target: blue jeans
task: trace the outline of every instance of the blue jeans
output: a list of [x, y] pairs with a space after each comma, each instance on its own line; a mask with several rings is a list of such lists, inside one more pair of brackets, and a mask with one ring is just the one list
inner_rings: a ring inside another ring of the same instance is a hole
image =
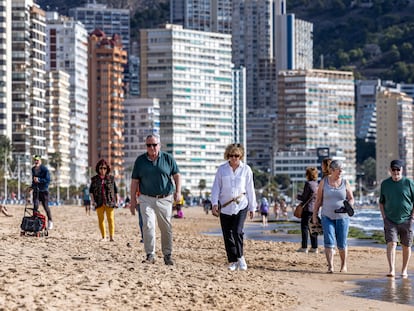
[[349, 230], [349, 223], [350, 221], [348, 217], [343, 218], [334, 220], [329, 218], [326, 216], [322, 216], [322, 223], [324, 238], [324, 248], [334, 248], [336, 243], [338, 249], [342, 250], [346, 249], [347, 245], [347, 238]]

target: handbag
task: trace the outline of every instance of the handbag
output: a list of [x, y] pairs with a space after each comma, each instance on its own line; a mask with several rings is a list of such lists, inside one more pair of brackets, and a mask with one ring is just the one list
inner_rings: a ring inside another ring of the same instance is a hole
[[294, 214], [295, 217], [300, 218], [302, 217], [302, 215], [304, 208], [310, 201], [314, 196], [313, 194], [305, 203], [300, 203], [295, 207]]

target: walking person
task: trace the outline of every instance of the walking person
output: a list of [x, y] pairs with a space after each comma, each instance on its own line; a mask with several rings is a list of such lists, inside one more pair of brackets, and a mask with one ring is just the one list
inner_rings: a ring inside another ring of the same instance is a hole
[[172, 258], [173, 243], [171, 218], [172, 220], [172, 207], [174, 201], [181, 201], [181, 178], [179, 173], [179, 169], [174, 158], [169, 154], [160, 150], [160, 136], [153, 134], [146, 136], [146, 144], [147, 152], [137, 157], [132, 173], [131, 188], [131, 214], [135, 216], [135, 209], [137, 202], [135, 194], [139, 191], [140, 210], [142, 215], [143, 223], [144, 248], [146, 253], [146, 259], [142, 262], [149, 263], [155, 263], [155, 226], [157, 221], [161, 234], [161, 246], [165, 265], [171, 265], [175, 264]]
[[112, 243], [114, 241], [115, 227], [115, 215], [114, 208], [116, 208], [118, 204], [118, 189], [113, 175], [110, 175], [111, 169], [108, 163], [103, 158], [97, 162], [95, 169], [97, 174], [91, 178], [91, 183], [89, 188], [91, 204], [94, 205], [98, 218], [98, 222], [101, 235], [102, 241], [106, 241], [105, 214], [107, 219], [109, 232], [109, 238]]
[[335, 243], [338, 249], [341, 261], [340, 272], [347, 272], [347, 240], [349, 228], [349, 215], [344, 207], [344, 200], [348, 200], [349, 204], [353, 205], [354, 201], [353, 193], [348, 180], [342, 178], [343, 165], [341, 161], [333, 160], [329, 165], [330, 170], [328, 176], [322, 179], [318, 187], [317, 194], [312, 217], [313, 224], [319, 223], [318, 214], [320, 208], [322, 207], [321, 215], [324, 239], [325, 254], [328, 266], [328, 273], [334, 273], [333, 258]]
[[44, 209], [46, 213], [48, 221], [47, 228], [49, 230], [53, 229], [53, 223], [51, 211], [49, 205], [49, 193], [48, 188], [51, 180], [49, 171], [47, 167], [42, 164], [41, 157], [40, 155], [35, 155], [33, 158], [34, 162], [34, 166], [32, 168], [32, 178], [33, 200], [33, 208], [34, 212], [37, 212], [39, 208], [39, 201], [41, 202]]
[[85, 206], [85, 211], [87, 216], [90, 216], [91, 210], [91, 205], [89, 191], [89, 187], [85, 185], [85, 186], [82, 190], [83, 202], [84, 208]]
[[262, 226], [265, 227], [268, 225], [268, 219], [269, 207], [269, 203], [267, 199], [268, 198], [263, 197], [261, 200], [260, 208], [260, 212], [262, 217]]
[[[244, 156], [244, 148], [239, 144], [231, 144], [226, 147], [224, 154], [225, 163], [220, 165], [216, 173], [211, 192], [212, 210], [213, 215], [220, 217], [220, 222], [223, 234], [226, 253], [230, 271], [241, 270], [247, 270], [247, 266], [244, 255], [243, 243], [243, 229], [247, 215], [248, 213], [251, 220], [257, 207], [254, 185], [252, 169], [241, 160]], [[221, 202], [221, 208], [219, 209], [219, 202]]]
[[307, 253], [308, 251], [308, 237], [310, 236], [311, 248], [308, 252], [314, 253], [318, 253], [318, 236], [309, 234], [309, 220], [312, 218], [314, 205], [316, 198], [316, 194], [318, 186], [318, 171], [316, 167], [308, 167], [306, 170], [306, 181], [303, 190], [302, 194], [297, 194], [297, 199], [304, 203], [303, 210], [301, 218], [301, 233], [302, 235], [301, 248], [297, 251]]
[[389, 268], [388, 277], [395, 277], [395, 266], [396, 248], [399, 237], [402, 247], [402, 267], [401, 276], [405, 278], [408, 277], [408, 265], [411, 255], [411, 250], [413, 235], [412, 227], [413, 223], [414, 185], [414, 181], [404, 176], [403, 175], [403, 161], [399, 160], [393, 160], [390, 164], [390, 171], [391, 177], [387, 178], [381, 183], [379, 203], [379, 206], [384, 223], [384, 232], [387, 245], [387, 257]]

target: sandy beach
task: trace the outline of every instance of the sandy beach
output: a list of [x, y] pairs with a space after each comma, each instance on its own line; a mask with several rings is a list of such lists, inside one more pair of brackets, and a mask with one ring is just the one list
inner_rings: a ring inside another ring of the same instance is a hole
[[[157, 262], [152, 265], [141, 262], [145, 256], [138, 232], [137, 216], [131, 216], [128, 209], [116, 209], [116, 227], [115, 242], [101, 242], [96, 215], [86, 216], [83, 207], [77, 206], [52, 207], [55, 227], [47, 237], [20, 236], [20, 225], [24, 210], [24, 206], [8, 206], [9, 211], [14, 217], [0, 216], [0, 310], [224, 310], [413, 310], [413, 305], [352, 296], [346, 292], [358, 289], [357, 281], [384, 282], [389, 287], [378, 289], [388, 291], [394, 289], [397, 297], [403, 288], [404, 296], [414, 296], [411, 276], [406, 280], [386, 278], [387, 264], [384, 249], [365, 247], [349, 247], [349, 273], [327, 274], [325, 255], [297, 253], [298, 243], [245, 240], [245, 256], [249, 267], [247, 271], [228, 272], [222, 237], [202, 234], [219, 226], [218, 219], [210, 215], [205, 215], [201, 207], [184, 208], [185, 219], [173, 219], [174, 233], [174, 266], [164, 266], [157, 235]], [[397, 252], [397, 272], [401, 265], [401, 252]], [[339, 257], [335, 254], [335, 269], [339, 271]], [[413, 258], [408, 272], [414, 274]]]

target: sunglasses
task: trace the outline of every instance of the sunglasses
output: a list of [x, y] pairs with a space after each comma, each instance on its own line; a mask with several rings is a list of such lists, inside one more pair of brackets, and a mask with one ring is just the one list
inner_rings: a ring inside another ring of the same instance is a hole
[[391, 170], [394, 172], [395, 171], [399, 172], [401, 170], [398, 168], [392, 168]]
[[154, 144], [150, 144], [148, 143], [145, 145], [149, 148], [150, 147], [154, 147], [155, 148], [158, 144], [159, 143]]
[[241, 156], [238, 154], [231, 154], [230, 153], [229, 158], [233, 157], [238, 158]]
[[107, 170], [107, 167], [102, 167], [104, 166], [98, 168], [101, 169]]

